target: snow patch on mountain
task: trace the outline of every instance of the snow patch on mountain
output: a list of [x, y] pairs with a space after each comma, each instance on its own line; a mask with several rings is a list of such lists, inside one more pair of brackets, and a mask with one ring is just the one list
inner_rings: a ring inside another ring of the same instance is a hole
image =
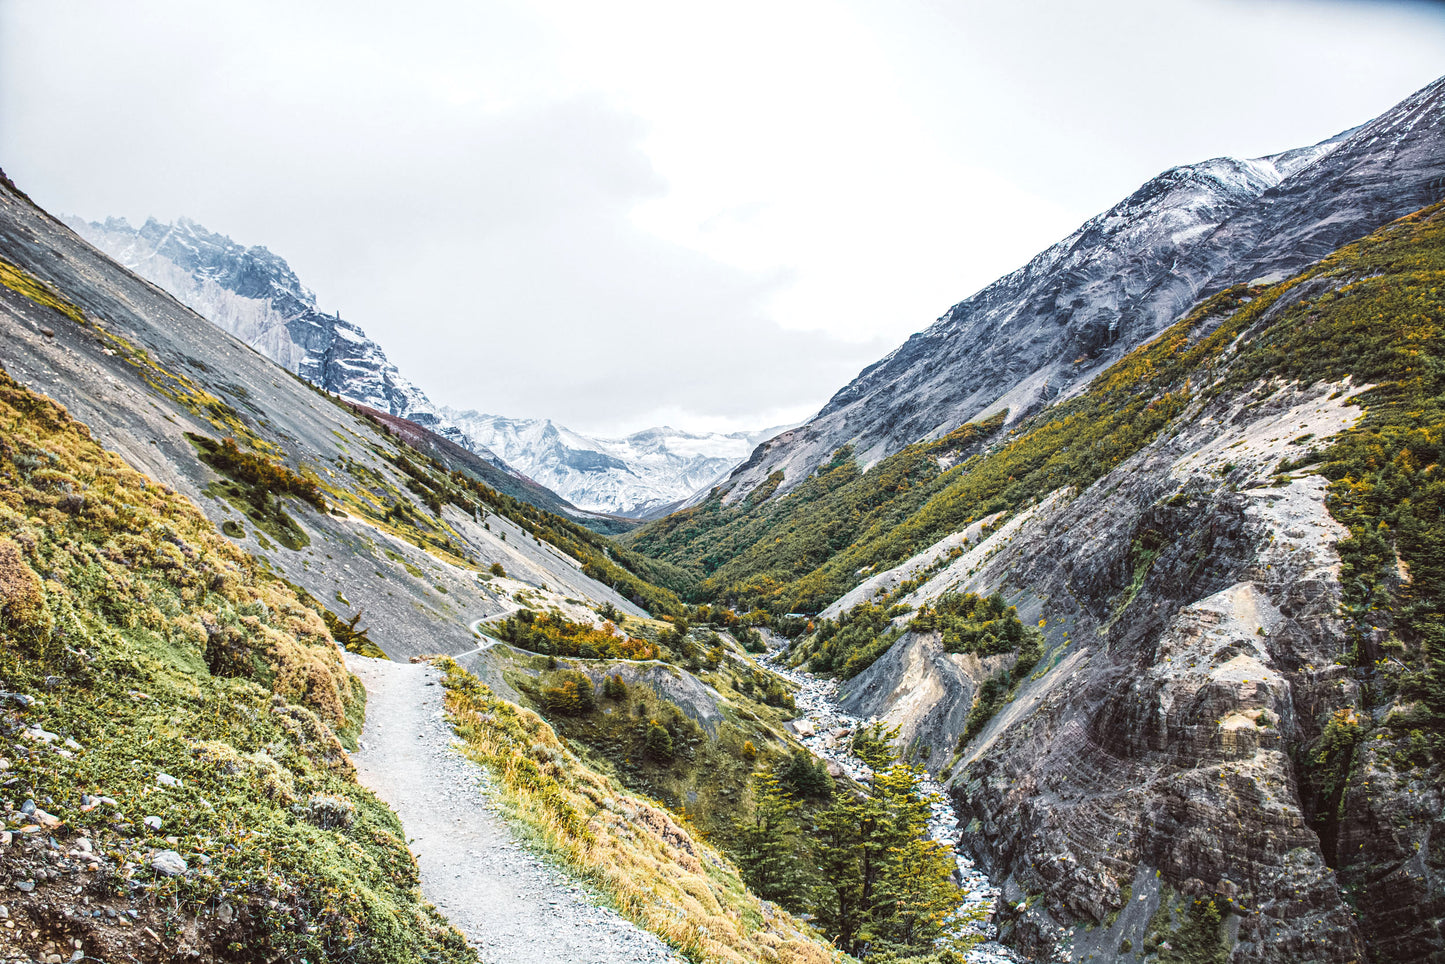
[[777, 429], [748, 433], [691, 433], [665, 426], [652, 428], [614, 439], [584, 435], [545, 419], [516, 419], [444, 407], [441, 414], [471, 440], [494, 451], [509, 464], [583, 509], [637, 517], [677, 502], [720, 481], [746, 457], [756, 443], [777, 433]]
[[809, 422], [764, 443], [727, 481], [727, 501], [740, 500], [781, 470], [780, 495], [803, 481], [846, 444], [865, 468], [916, 441], [940, 437], [965, 422], [1006, 410], [1011, 424], [1087, 385], [1092, 377], [1165, 328], [1202, 298], [1238, 282], [1278, 280], [1387, 222], [1439, 200], [1445, 192], [1445, 84], [1442, 78], [1373, 121], [1314, 145], [1251, 160], [1223, 157], [1168, 169], [1024, 265], [964, 300], [844, 386]]
[[435, 408], [426, 395], [399, 372], [382, 350], [359, 326], [317, 309], [315, 293], [302, 284], [286, 261], [262, 246], [245, 247], [186, 218], [167, 224], [152, 218], [137, 228], [121, 217], [94, 223], [70, 216], [65, 221], [85, 239], [124, 266], [166, 290], [184, 304], [310, 383], [349, 399], [438, 429]]

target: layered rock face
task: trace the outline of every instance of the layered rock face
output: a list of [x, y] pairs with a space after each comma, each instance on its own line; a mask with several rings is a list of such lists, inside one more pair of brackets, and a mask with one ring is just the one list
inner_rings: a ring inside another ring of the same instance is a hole
[[1431, 854], [1444, 833], [1438, 787], [1422, 787], [1364, 752], [1342, 808], [1307, 757], [1323, 731], [1358, 696], [1341, 624], [1338, 540], [1348, 534], [1325, 509], [1325, 480], [1305, 474], [1281, 485], [1271, 475], [1281, 459], [1356, 422], [1352, 385], [1305, 388], [1266, 386], [1196, 405], [1167, 433], [1083, 492], [1061, 490], [971, 547], [902, 601], [915, 607], [948, 592], [1002, 592], [1017, 604], [1024, 623], [1043, 621], [1047, 649], [1036, 670], [975, 740], [954, 752], [975, 687], [998, 667], [944, 652], [932, 635], [909, 634], [847, 687], [849, 711], [901, 723], [906, 743], [928, 747], [928, 767], [944, 777], [966, 825], [964, 841], [1005, 889], [998, 920], [1007, 939], [1030, 953], [1142, 961], [1147, 937], [1164, 929], [1161, 907], [1210, 899], [1230, 923], [1234, 961], [1358, 961], [1373, 960], [1423, 960], [1441, 952], [1442, 878]]
[[1445, 190], [1445, 92], [1444, 79], [1417, 93], [1374, 121], [1317, 145], [1255, 160], [1221, 158], [1168, 170], [1025, 265], [963, 301], [839, 391], [810, 422], [764, 443], [731, 477], [729, 499], [740, 499], [780, 468], [786, 475], [780, 493], [802, 481], [844, 444], [854, 444], [860, 462], [867, 466], [915, 441], [939, 436], [965, 422], [1007, 408], [1013, 421], [1084, 383], [1128, 351], [1160, 332], [1197, 299], [1239, 282], [1284, 277], [1348, 242], [1438, 199]]

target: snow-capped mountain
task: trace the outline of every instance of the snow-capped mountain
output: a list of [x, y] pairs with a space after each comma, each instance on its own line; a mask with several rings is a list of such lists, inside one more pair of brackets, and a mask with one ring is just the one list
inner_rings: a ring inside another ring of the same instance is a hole
[[318, 310], [314, 293], [302, 283], [286, 261], [262, 246], [245, 247], [184, 217], [170, 224], [150, 219], [137, 228], [121, 217], [94, 223], [73, 217], [65, 219], [72, 229], [116, 261], [172, 294], [181, 302], [310, 383], [372, 408], [413, 421], [464, 444], [437, 416], [434, 404], [389, 361], [380, 346], [355, 324]]
[[544, 419], [515, 419], [444, 407], [441, 414], [475, 443], [487, 447], [516, 469], [583, 509], [641, 518], [717, 483], [746, 457], [756, 443], [778, 431], [694, 434], [668, 427], [651, 428], [616, 439], [587, 436]]
[[673, 504], [716, 482], [741, 462], [757, 442], [776, 433], [694, 434], [670, 428], [653, 428], [618, 439], [591, 438], [541, 419], [515, 419], [440, 409], [389, 361], [380, 346], [357, 325], [317, 309], [316, 298], [283, 259], [262, 246], [245, 247], [184, 217], [169, 225], [150, 218], [137, 229], [120, 217], [97, 223], [70, 217], [66, 222], [85, 239], [124, 266], [171, 293], [184, 304], [312, 384], [382, 412], [414, 422], [467, 449], [505, 471], [547, 487], [581, 510], [634, 517]]
[[1119, 357], [1153, 337], [1199, 299], [1239, 282], [1282, 278], [1381, 225], [1438, 200], [1445, 191], [1445, 83], [1442, 78], [1369, 123], [1316, 145], [1252, 160], [1221, 158], [1169, 169], [1023, 266], [954, 306], [935, 323], [865, 370], [833, 397], [812, 420], [760, 446], [729, 480], [728, 500], [740, 499], [778, 470], [784, 471], [783, 492], [805, 479], [840, 447], [851, 443], [860, 462], [867, 466], [915, 441], [940, 436], [969, 420], [1007, 409], [1011, 422], [1087, 382]]

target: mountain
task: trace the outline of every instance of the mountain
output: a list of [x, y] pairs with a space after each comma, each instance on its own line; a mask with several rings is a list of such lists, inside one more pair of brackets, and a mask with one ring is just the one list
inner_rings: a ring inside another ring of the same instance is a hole
[[[32, 202], [0, 173], [0, 721], [7, 736], [0, 874], [6, 893], [0, 952], [13, 959], [259, 960], [473, 963], [499, 936], [549, 960], [633, 958], [638, 946], [649, 960], [695, 959], [822, 964], [839, 958], [810, 926], [750, 893], [737, 868], [707, 841], [751, 821], [753, 772], [804, 751], [780, 724], [790, 715], [788, 690], [745, 655], [765, 645], [756, 630], [727, 613], [693, 629], [667, 581], [669, 568], [487, 484], [490, 462], [414, 421], [328, 393], [296, 376], [104, 255]], [[458, 824], [468, 830], [453, 873], [419, 865], [409, 845], [424, 836], [452, 849]], [[395, 760], [406, 761], [402, 781], [431, 795], [424, 814], [398, 804]]]
[[327, 391], [434, 429], [440, 426], [432, 402], [388, 361], [382, 349], [355, 324], [318, 310], [314, 293], [303, 285], [285, 260], [261, 246], [245, 247], [184, 217], [167, 224], [152, 218], [137, 228], [121, 217], [94, 223], [70, 216], [65, 222], [115, 261], [165, 289], [190, 308], [307, 381]]
[[447, 408], [441, 414], [472, 441], [498, 454], [505, 462], [583, 509], [631, 517], [647, 517], [715, 484], [746, 457], [754, 445], [778, 431], [694, 434], [667, 427], [650, 428], [615, 440], [583, 435], [544, 419], [515, 419]]
[[1445, 83], [1442, 78], [1369, 123], [1316, 145], [1254, 160], [1220, 158], [1166, 171], [1017, 270], [967, 298], [841, 389], [812, 420], [761, 445], [730, 480], [729, 500], [740, 499], [782, 470], [784, 492], [799, 484], [846, 443], [866, 467], [920, 439], [941, 437], [964, 422], [1007, 409], [1011, 422], [1079, 388], [1124, 354], [1161, 331], [1194, 302], [1235, 283], [1287, 276], [1338, 247], [1439, 198], [1445, 189]]
[[1445, 532], [1438, 475], [1445, 435], [1445, 202], [1445, 90], [1436, 82], [1369, 124], [1311, 149], [1256, 162], [1216, 161], [1167, 173], [1018, 272], [983, 290], [844, 389], [818, 419], [759, 448], [722, 493], [634, 531], [629, 546], [692, 573], [691, 598], [784, 615], [791, 663], [839, 678], [845, 712], [898, 727], [897, 744], [946, 784], [968, 848], [1003, 892], [994, 919], [1007, 943], [1038, 960], [1422, 961], [1444, 956], [1445, 876], [1433, 854], [1445, 832]]
[[[22, 289], [59, 292], [73, 308], [56, 323], [10, 287], [0, 286], [0, 328], [7, 370], [19, 383], [43, 391], [92, 428], [101, 441], [151, 477], [191, 499], [274, 571], [346, 617], [363, 611], [374, 638], [387, 654], [401, 657], [471, 643], [466, 621], [499, 604], [478, 586], [475, 570], [498, 564], [513, 581], [641, 614], [632, 600], [652, 593], [626, 571], [626, 556], [577, 523], [526, 504], [541, 488], [523, 483], [475, 456], [464, 460], [425, 427], [402, 419], [389, 425], [303, 381], [101, 253], [8, 187], [0, 190], [0, 254], [26, 282]], [[317, 512], [308, 502], [288, 509], [246, 479], [284, 477], [283, 468], [321, 485], [329, 510]], [[289, 282], [256, 269], [240, 288], [253, 294]], [[216, 448], [228, 436], [271, 468]], [[492, 487], [493, 482], [517, 484], [517, 496]], [[251, 263], [277, 268], [278, 263], [258, 256]], [[446, 462], [406, 444], [408, 437]]]
[[1227, 288], [1098, 375], [1084, 390], [1010, 426], [999, 415], [904, 449], [862, 472], [846, 450], [789, 493], [726, 504], [718, 497], [635, 531], [631, 547], [693, 570], [696, 597], [815, 617], [776, 623], [795, 634], [790, 660], [841, 679], [844, 711], [899, 727], [897, 743], [947, 785], [968, 848], [1003, 892], [994, 918], [1008, 943], [1039, 960], [1212, 960], [1333, 962], [1429, 960], [1444, 953], [1445, 875], [1429, 854], [1445, 830], [1445, 534], [1438, 472], [1445, 435], [1445, 203], [1400, 219], [1286, 280]]
[[174, 295], [181, 302], [310, 383], [369, 408], [410, 421], [467, 449], [501, 471], [489, 474], [488, 483], [550, 511], [569, 513], [604, 531], [620, 531], [620, 524], [598, 516], [639, 517], [676, 503], [715, 482], [742, 461], [757, 442], [776, 433], [692, 434], [662, 427], [611, 440], [586, 437], [545, 420], [513, 419], [439, 408], [387, 359], [383, 349], [357, 325], [317, 309], [315, 293], [303, 285], [286, 261], [262, 246], [245, 247], [184, 217], [170, 224], [150, 219], [137, 228], [121, 217], [92, 222], [71, 216], [66, 223], [111, 258]]

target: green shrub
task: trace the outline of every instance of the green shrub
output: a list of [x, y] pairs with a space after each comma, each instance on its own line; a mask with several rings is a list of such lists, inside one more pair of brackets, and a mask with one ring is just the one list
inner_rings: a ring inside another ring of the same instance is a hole
[[548, 711], [569, 716], [583, 716], [593, 711], [597, 705], [592, 682], [586, 675], [575, 671], [560, 671], [542, 689], [542, 700]]
[[661, 761], [671, 761], [674, 756], [674, 742], [668, 730], [657, 721], [652, 721], [647, 728], [645, 738], [645, 749], [650, 758]]

